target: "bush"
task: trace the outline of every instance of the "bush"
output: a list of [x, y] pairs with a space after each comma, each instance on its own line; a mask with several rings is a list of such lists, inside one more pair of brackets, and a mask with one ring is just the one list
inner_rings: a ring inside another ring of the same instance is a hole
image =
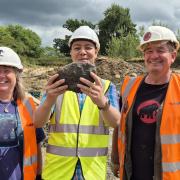
[[140, 56], [141, 53], [137, 49], [138, 44], [139, 46], [139, 41], [138, 37], [135, 36], [129, 33], [126, 37], [120, 36], [119, 38], [115, 37], [112, 37], [112, 38], [108, 45], [109, 49], [107, 50], [108, 56], [113, 57], [118, 57], [122, 58], [126, 60], [131, 58]]
[[37, 66], [35, 65], [42, 66], [49, 66], [64, 65], [69, 63], [70, 61], [71, 63], [71, 59], [66, 57], [61, 58], [53, 57], [48, 57], [32, 58], [23, 57], [21, 58], [22, 60], [23, 65], [28, 66]]

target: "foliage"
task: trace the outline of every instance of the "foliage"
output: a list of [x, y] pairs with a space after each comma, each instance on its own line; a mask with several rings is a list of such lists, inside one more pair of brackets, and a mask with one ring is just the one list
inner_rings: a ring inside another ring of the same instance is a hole
[[[56, 38], [52, 41], [54, 42], [53, 47], [58, 51], [61, 53], [62, 53], [66, 56], [69, 56], [70, 50], [68, 46], [68, 43], [70, 36], [67, 36], [66, 34], [65, 39]], [[92, 28], [93, 29], [95, 28], [95, 24], [94, 26], [91, 22], [83, 20], [73, 19], [68, 19], [65, 23], [64, 25], [63, 23], [63, 27], [68, 29], [68, 30], [73, 32], [74, 31], [79, 27], [83, 25], [86, 25]]]
[[[108, 43], [111, 39], [111, 38], [115, 37], [117, 38], [121, 36], [122, 38], [123, 36], [125, 37], [130, 33], [133, 35], [137, 34], [136, 33], [135, 24], [133, 24], [133, 23], [130, 16], [130, 11], [128, 8], [124, 8], [118, 5], [114, 4], [112, 4], [110, 8], [109, 8], [104, 12], [105, 18], [99, 22], [99, 38], [101, 46], [101, 54], [106, 54], [106, 49], [108, 49]], [[119, 32], [119, 29], [121, 29], [121, 32]]]
[[19, 25], [9, 25], [7, 26], [0, 26], [0, 45], [3, 46], [7, 46], [15, 50], [19, 55], [24, 56], [35, 57], [39, 57], [41, 53], [41, 49], [40, 44], [41, 46], [41, 40], [39, 36], [34, 32], [29, 29], [25, 29], [25, 28]]
[[168, 24], [166, 24], [161, 21], [153, 20], [152, 25], [155, 26], [161, 26], [169, 28]]
[[7, 28], [2, 26], [1, 28], [0, 26], [0, 46], [3, 46], [12, 47], [13, 44], [15, 44], [15, 39], [12, 37], [10, 32], [6, 30]]
[[108, 56], [113, 57], [118, 57], [122, 58], [126, 60], [132, 58], [141, 56], [139, 50], [137, 50], [137, 46], [139, 45], [139, 39], [137, 35], [134, 35], [130, 33], [128, 33], [127, 36], [120, 35], [122, 36], [118, 37], [112, 37], [111, 41], [108, 43], [108, 47], [109, 47], [107, 50]]
[[60, 52], [55, 49], [55, 48], [47, 46], [48, 47], [44, 47], [42, 50], [41, 58], [42, 57], [58, 57], [56, 58], [61, 57], [64, 55], [60, 54]]
[[178, 29], [176, 33], [176, 36], [179, 42], [180, 42], [180, 29]]
[[145, 32], [145, 26], [143, 25], [141, 26], [139, 26], [138, 29], [138, 33], [139, 37], [143, 37], [143, 36]]
[[58, 51], [60, 52], [58, 53], [62, 53], [66, 56], [70, 56], [70, 50], [68, 44], [68, 43], [70, 36], [67, 36], [66, 34], [65, 39], [56, 38], [52, 41], [54, 42], [53, 47]]
[[64, 25], [63, 23], [63, 27], [68, 29], [69, 31], [73, 32], [74, 31], [79, 27], [83, 25], [86, 25], [93, 29], [95, 28], [95, 24], [94, 26], [91, 22], [83, 20], [73, 19], [68, 19], [65, 23]]
[[71, 62], [71, 59], [68, 57], [59, 57], [59, 58], [51, 56], [47, 57], [43, 56], [45, 57], [36, 58], [24, 57], [21, 58], [22, 60], [23, 65], [27, 67], [28, 65], [28, 67], [41, 66], [55, 66], [59, 67], [59, 66], [67, 64]]

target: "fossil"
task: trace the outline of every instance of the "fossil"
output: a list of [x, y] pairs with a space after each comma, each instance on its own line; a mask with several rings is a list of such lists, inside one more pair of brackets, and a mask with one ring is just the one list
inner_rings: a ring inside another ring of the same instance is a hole
[[90, 72], [95, 72], [96, 74], [96, 69], [95, 65], [88, 63], [74, 63], [74, 62], [60, 68], [59, 72], [58, 70], [59, 77], [55, 80], [61, 79], [65, 79], [65, 83], [63, 83], [68, 85], [68, 90], [73, 91], [77, 93], [79, 93], [81, 92], [79, 88], [78, 89], [77, 84], [81, 84], [83, 83], [79, 80], [81, 76], [82, 77], [85, 78], [92, 82], [94, 82], [94, 79], [90, 76]]

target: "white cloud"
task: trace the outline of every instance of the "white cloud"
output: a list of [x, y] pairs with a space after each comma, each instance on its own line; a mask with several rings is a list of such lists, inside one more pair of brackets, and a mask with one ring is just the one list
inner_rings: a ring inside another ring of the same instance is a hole
[[138, 25], [150, 25], [153, 20], [160, 21], [165, 24], [169, 25], [169, 27], [176, 31], [180, 26], [179, 18], [180, 16], [180, 5], [179, 0], [30, 0], [1, 0], [0, 13], [0, 25], [11, 24], [19, 24], [29, 28], [36, 32], [42, 39], [44, 45], [52, 45], [54, 38], [63, 38], [66, 33], [69, 34], [67, 30], [63, 29], [62, 26], [68, 18], [76, 19], [83, 19], [94, 23], [98, 23], [104, 16], [104, 11], [114, 3], [118, 4], [123, 7], [129, 8], [130, 10], [131, 17], [134, 23]]
[[30, 28], [35, 32], [41, 37], [43, 37], [42, 47], [43, 46], [51, 46], [53, 45], [53, 41], [55, 38], [59, 38], [64, 39], [65, 37], [65, 35], [70, 35], [73, 33], [68, 30], [59, 26], [55, 26], [47, 28], [45, 27], [31, 26], [27, 28], [31, 29]]

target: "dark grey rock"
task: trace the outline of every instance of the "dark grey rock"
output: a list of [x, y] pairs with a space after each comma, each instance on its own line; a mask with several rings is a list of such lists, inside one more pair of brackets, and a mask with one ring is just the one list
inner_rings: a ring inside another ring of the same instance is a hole
[[58, 71], [59, 77], [58, 79], [65, 79], [65, 83], [64, 84], [68, 85], [68, 90], [73, 91], [77, 93], [79, 93], [81, 92], [79, 88], [78, 89], [77, 84], [81, 84], [83, 83], [79, 81], [80, 77], [82, 77], [87, 79], [92, 82], [94, 82], [94, 79], [90, 76], [90, 72], [95, 72], [96, 74], [96, 69], [95, 65], [93, 65], [89, 63], [71, 63], [65, 66], [64, 66]]

